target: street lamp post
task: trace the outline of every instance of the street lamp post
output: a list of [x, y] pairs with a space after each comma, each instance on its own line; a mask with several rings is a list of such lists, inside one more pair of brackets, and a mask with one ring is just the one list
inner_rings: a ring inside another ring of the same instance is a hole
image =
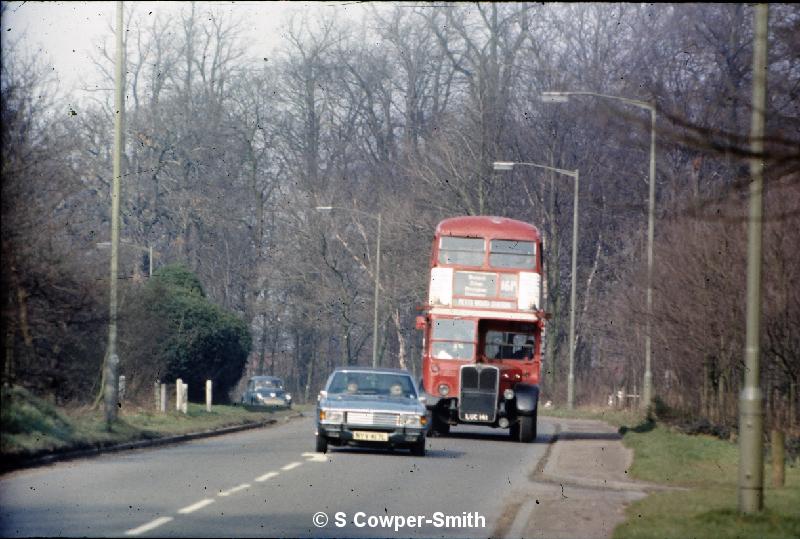
[[570, 311], [569, 344], [569, 368], [567, 392], [567, 407], [571, 410], [574, 406], [574, 370], [575, 336], [576, 296], [577, 257], [578, 241], [578, 211], [579, 189], [579, 170], [567, 170], [526, 162], [494, 162], [493, 166], [494, 170], [503, 171], [512, 170], [515, 165], [528, 166], [553, 171], [565, 175], [574, 177], [573, 228], [572, 255]]
[[326, 206], [318, 206], [314, 209], [318, 211], [329, 211], [336, 210], [347, 211], [361, 214], [377, 220], [376, 260], [374, 291], [373, 329], [372, 367], [378, 367], [378, 324], [380, 268], [382, 216], [380, 212], [376, 214], [371, 214], [357, 209]]
[[558, 103], [568, 101], [569, 96], [592, 96], [619, 101], [651, 111], [651, 135], [649, 185], [648, 216], [647, 268], [646, 315], [645, 352], [645, 368], [643, 388], [643, 395], [641, 406], [646, 409], [651, 403], [653, 394], [652, 383], [651, 355], [652, 315], [652, 282], [653, 260], [654, 224], [655, 202], [655, 173], [656, 125], [656, 108], [654, 104], [643, 101], [591, 92], [579, 91], [575, 92], [545, 92], [541, 94], [543, 102]]
[[750, 200], [748, 227], [747, 272], [746, 339], [744, 356], [745, 362], [745, 381], [739, 396], [739, 448], [740, 452], [738, 494], [738, 507], [741, 514], [755, 514], [763, 510], [764, 497], [763, 478], [763, 397], [760, 386], [761, 287], [763, 202], [764, 142], [768, 56], [768, 4], [758, 4], [755, 9], [754, 22], [752, 117], [750, 138], [752, 156], [750, 160], [751, 180], [749, 192]]

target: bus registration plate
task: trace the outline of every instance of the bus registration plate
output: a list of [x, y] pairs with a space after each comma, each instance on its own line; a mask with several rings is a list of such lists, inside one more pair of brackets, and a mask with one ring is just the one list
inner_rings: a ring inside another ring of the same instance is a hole
[[367, 441], [388, 442], [388, 433], [382, 432], [353, 431], [353, 439], [361, 441]]
[[489, 415], [485, 413], [463, 413], [464, 420], [469, 421], [484, 421], [489, 422]]

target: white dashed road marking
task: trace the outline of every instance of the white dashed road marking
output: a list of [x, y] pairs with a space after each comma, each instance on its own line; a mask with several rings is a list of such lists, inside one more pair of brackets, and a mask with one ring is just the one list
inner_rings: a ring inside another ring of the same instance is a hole
[[274, 472], [269, 472], [255, 479], [256, 482], [262, 482], [272, 478], [279, 475], [279, 472], [276, 472], [272, 471]]
[[[124, 532], [128, 536], [136, 536], [156, 528], [173, 520], [173, 517], [159, 517], [148, 523]], [[215, 502], [215, 499], [207, 498], [198, 502], [180, 509], [176, 512], [179, 514], [190, 514]], [[218, 493], [218, 496], [225, 497], [250, 487], [250, 483], [245, 483], [232, 488]], [[307, 458], [308, 462], [326, 462], [325, 454], [309, 453], [303, 453], [302, 456]], [[263, 482], [279, 475], [279, 472], [273, 471], [265, 474], [255, 479], [256, 482]], [[302, 465], [302, 462], [296, 461], [283, 466], [280, 470], [287, 471], [297, 468]]]
[[247, 483], [245, 483], [232, 488], [226, 491], [222, 491], [217, 495], [225, 497], [230, 495], [241, 490], [243, 490], [250, 487], [251, 485]]
[[196, 503], [183, 508], [177, 511], [180, 514], [188, 514], [193, 512], [213, 503], [214, 503], [214, 499], [207, 498]]
[[148, 523], [133, 529], [131, 529], [125, 532], [125, 535], [130, 536], [136, 536], [156, 528], [173, 520], [173, 517], [160, 517]]

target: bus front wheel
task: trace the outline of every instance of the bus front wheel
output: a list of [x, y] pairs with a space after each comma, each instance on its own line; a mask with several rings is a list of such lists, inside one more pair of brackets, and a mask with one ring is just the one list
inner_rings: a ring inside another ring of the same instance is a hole
[[[517, 425], [517, 439], [522, 443], [528, 443], [534, 441], [537, 435], [537, 414], [535, 413], [531, 416], [521, 416]], [[514, 431], [512, 427], [512, 434]]]
[[436, 412], [438, 410], [432, 410], [429, 415], [429, 425], [430, 423], [429, 435], [432, 436], [447, 435], [450, 431], [450, 426], [446, 419], [443, 419], [441, 414]]

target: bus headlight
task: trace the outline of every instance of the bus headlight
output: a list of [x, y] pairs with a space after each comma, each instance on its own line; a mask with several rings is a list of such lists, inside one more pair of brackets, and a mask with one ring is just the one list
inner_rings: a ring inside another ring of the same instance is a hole
[[449, 393], [449, 386], [445, 384], [440, 384], [438, 387], [439, 394], [442, 396], [447, 396]]
[[514, 398], [515, 394], [513, 390], [514, 389], [506, 389], [503, 393], [504, 399], [507, 400], [511, 400]]

